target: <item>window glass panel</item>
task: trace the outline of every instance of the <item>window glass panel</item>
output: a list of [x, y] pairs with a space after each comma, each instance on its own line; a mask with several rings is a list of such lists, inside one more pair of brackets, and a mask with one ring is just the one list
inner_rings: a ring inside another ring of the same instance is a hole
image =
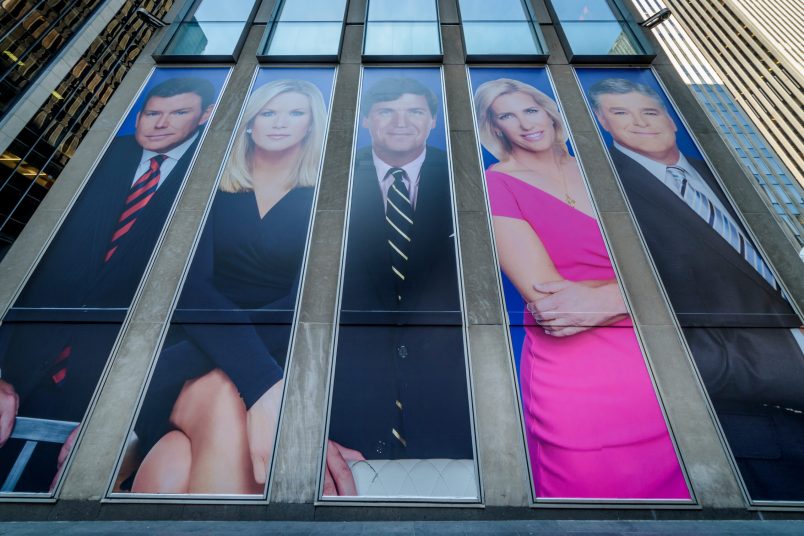
[[406, 0], [402, 2], [395, 0], [369, 0], [368, 15], [368, 21], [434, 21], [438, 20], [435, 0]]
[[562, 22], [561, 25], [572, 48], [573, 53], [579, 55], [623, 55], [644, 54], [642, 48], [637, 44], [630, 31], [624, 23], [618, 22]]
[[314, 0], [308, 1], [290, 0], [286, 0], [283, 5], [279, 20], [284, 21], [343, 21], [345, 9], [346, 0]]
[[522, 0], [498, 0], [492, 7], [486, 0], [460, 0], [459, 2], [461, 17], [462, 21], [484, 21], [488, 20], [503, 21], [521, 21], [528, 20], [529, 18], [522, 4]]
[[[166, 336], [129, 436], [130, 457], [121, 461], [112, 494], [227, 495], [262, 497], [271, 467], [260, 453], [272, 453], [281, 402], [286, 359], [290, 342], [326, 128], [334, 68], [287, 69], [260, 69], [234, 135], [234, 140]], [[281, 174], [283, 188], [289, 182], [293, 185], [280, 199], [267, 203], [255, 196], [256, 184], [273, 190]], [[289, 154], [294, 155], [291, 178], [277, 172], [273, 163]], [[170, 472], [167, 478], [161, 468], [168, 466], [179, 473]]]
[[437, 23], [421, 22], [407, 22], [403, 23], [383, 22], [371, 22], [366, 26], [365, 53], [371, 55], [431, 55], [440, 54], [439, 31]]
[[[104, 153], [0, 327], [0, 365], [4, 382], [14, 387], [20, 398], [18, 432], [37, 424], [24, 419], [59, 421], [52, 426], [65, 432], [55, 441], [37, 447], [16, 485], [5, 486], [1, 493], [27, 492], [49, 494], [60, 464], [58, 451], [83, 418], [139, 284], [187, 174], [230, 69], [200, 68], [155, 69]], [[18, 456], [8, 445], [0, 449], [0, 482], [5, 481]]]
[[532, 26], [529, 22], [463, 22], [463, 29], [466, 46], [467, 54], [540, 54], [542, 51]]
[[[804, 354], [800, 320], [766, 260], [762, 257], [701, 151], [659, 83], [651, 69], [608, 69], [580, 68], [576, 70], [581, 87], [596, 114], [599, 130], [665, 290], [751, 499], [769, 501], [804, 501], [800, 472], [789, 468], [804, 466], [804, 458], [799, 447], [804, 436]], [[642, 136], [630, 130], [638, 114], [655, 136]]]
[[232, 54], [245, 26], [245, 22], [187, 22], [181, 24], [167, 49], [165, 54], [180, 55], [228, 55]]
[[325, 22], [279, 22], [274, 29], [267, 51], [267, 55], [337, 55], [339, 50], [342, 22], [329, 23]]
[[[472, 68], [470, 72], [489, 201], [522, 400], [524, 421], [536, 499], [651, 500], [690, 502], [690, 494], [633, 325], [585, 181], [567, 138], [567, 127], [555, 100], [546, 68]], [[598, 302], [601, 292], [614, 301]], [[601, 474], [589, 468], [603, 468]]]
[[378, 69], [364, 69], [360, 112], [362, 119], [356, 142], [344, 266], [341, 278], [341, 297], [326, 459], [351, 458], [345, 448], [359, 451], [366, 461], [348, 460], [356, 486], [323, 486], [323, 499], [390, 500], [455, 500], [477, 502], [479, 495], [474, 457], [455, 237], [455, 230], [441, 91], [440, 68]]
[[617, 8], [612, 5], [608, 0], [552, 0], [551, 3], [560, 21], [592, 21], [615, 20], [621, 20], [622, 16]]
[[249, 16], [256, 0], [204, 0], [195, 10], [192, 14], [192, 19], [198, 21], [245, 21]]

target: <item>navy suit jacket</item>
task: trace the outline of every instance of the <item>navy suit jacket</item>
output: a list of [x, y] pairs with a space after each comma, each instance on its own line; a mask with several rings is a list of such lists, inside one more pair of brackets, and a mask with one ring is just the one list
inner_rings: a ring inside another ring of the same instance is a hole
[[[473, 458], [472, 444], [455, 249], [455, 240], [447, 158], [443, 151], [428, 146], [419, 181], [411, 242], [401, 303], [396, 300], [396, 281], [391, 269], [391, 258], [383, 200], [370, 148], [358, 151], [353, 181], [334, 384], [330, 421], [330, 438], [347, 447], [359, 450], [368, 458]], [[399, 427], [407, 447], [393, 436], [391, 430]], [[395, 404], [398, 399], [404, 407], [401, 412]]]
[[[782, 408], [804, 409], [804, 356], [788, 329], [800, 326], [800, 320], [779, 292], [768, 284], [745, 259], [683, 201], [642, 166], [614, 147], [610, 153], [636, 218], [693, 356], [753, 499], [782, 500], [804, 500], [801, 475], [804, 470], [804, 417]], [[704, 161], [688, 159], [726, 207], [731, 206]], [[739, 222], [734, 212], [730, 209], [734, 221]]]
[[[6, 317], [0, 342], [0, 359], [4, 378], [14, 386], [21, 398], [21, 415], [27, 403], [36, 408], [29, 413], [40, 417], [78, 420], [82, 417], [154, 247], [195, 152], [198, 140], [193, 143], [163, 181], [151, 200], [138, 216], [135, 224], [119, 243], [117, 250], [108, 263], [104, 259], [142, 155], [142, 149], [132, 136], [122, 136], [113, 140], [45, 254]], [[57, 356], [68, 344], [71, 348], [66, 380], [47, 396], [53, 400], [44, 407], [36, 400], [27, 401], [26, 397], [38, 387], [49, 382]]]

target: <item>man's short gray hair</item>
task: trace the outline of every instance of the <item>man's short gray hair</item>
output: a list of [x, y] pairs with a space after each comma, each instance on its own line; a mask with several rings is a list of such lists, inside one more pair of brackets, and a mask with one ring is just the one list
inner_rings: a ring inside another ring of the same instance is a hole
[[589, 89], [588, 94], [593, 110], [597, 112], [600, 108], [600, 96], [608, 94], [621, 95], [634, 92], [648, 97], [656, 101], [663, 110], [667, 109], [659, 93], [649, 86], [641, 83], [636, 83], [626, 79], [620, 78], [608, 78], [597, 82]]

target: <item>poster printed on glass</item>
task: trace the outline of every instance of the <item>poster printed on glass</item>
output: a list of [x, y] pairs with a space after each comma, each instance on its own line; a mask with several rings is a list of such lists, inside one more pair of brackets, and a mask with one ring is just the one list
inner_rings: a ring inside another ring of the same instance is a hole
[[547, 69], [472, 68], [470, 72], [489, 203], [519, 381], [528, 450], [536, 500], [690, 501], [690, 493], [614, 270], [582, 172], [574, 156], [565, 122], [555, 100]]
[[437, 68], [365, 68], [363, 74], [346, 243], [326, 453], [322, 462], [321, 491], [323, 500], [448, 501], [477, 502], [479, 495], [473, 443], [450, 177], [444, 122], [441, 70]]
[[159, 356], [154, 365], [142, 402], [120, 459], [111, 492], [112, 497], [146, 495], [185, 497], [214, 496], [262, 498], [272, 461], [283, 392], [284, 377], [325, 136], [334, 72], [333, 68], [286, 69], [264, 68], [257, 71], [254, 84], [234, 133], [231, 148]]
[[54, 491], [78, 437], [85, 414], [145, 269], [197, 151], [207, 125], [229, 73], [229, 68], [156, 68], [148, 79], [28, 281], [5, 317], [0, 332], [0, 475], [2, 494], [48, 494]]
[[753, 501], [773, 504], [804, 501], [804, 388], [804, 339], [799, 318], [782, 286], [750, 236], [708, 164], [651, 69], [579, 69], [575, 71], [665, 289], [747, 491]]

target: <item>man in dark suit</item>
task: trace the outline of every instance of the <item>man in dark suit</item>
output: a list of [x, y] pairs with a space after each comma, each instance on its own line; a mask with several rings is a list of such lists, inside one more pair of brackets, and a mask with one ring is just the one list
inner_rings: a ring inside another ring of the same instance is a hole
[[751, 242], [734, 211], [705, 162], [683, 155], [676, 144], [676, 126], [659, 95], [650, 87], [623, 79], [604, 79], [590, 88], [589, 97], [600, 125], [614, 137], [610, 153], [634, 213], [737, 462], [752, 498], [768, 500], [804, 500], [804, 448], [804, 355], [798, 340], [801, 322], [785, 298], [777, 281]]
[[447, 154], [425, 143], [436, 122], [438, 97], [422, 83], [410, 78], [384, 78], [365, 91], [361, 105], [362, 126], [368, 130], [373, 144], [358, 151], [355, 162], [344, 273], [324, 495], [356, 495], [356, 490], [346, 462], [362, 459], [445, 458], [468, 459], [473, 457], [452, 214]]
[[[0, 447], [0, 477], [4, 478], [20, 449], [6, 444], [14, 428], [16, 415], [45, 419], [78, 422], [83, 416], [149, 258], [194, 155], [203, 126], [211, 114], [216, 92], [210, 81], [194, 78], [172, 78], [155, 86], [147, 93], [142, 109], [137, 113], [134, 136], [115, 137], [49, 248], [7, 315], [0, 331]], [[66, 457], [79, 429], [76, 425], [64, 446], [40, 443], [15, 491], [48, 491], [51, 481]]]

